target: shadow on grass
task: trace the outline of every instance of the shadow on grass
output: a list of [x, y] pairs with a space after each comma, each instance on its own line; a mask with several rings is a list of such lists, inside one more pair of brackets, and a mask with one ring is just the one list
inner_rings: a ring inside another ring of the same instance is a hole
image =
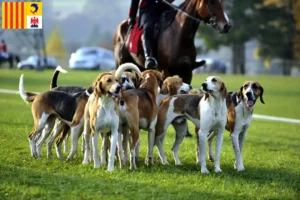
[[212, 162], [208, 161], [207, 164], [208, 170], [212, 173], [208, 174], [201, 174], [200, 169], [201, 169], [200, 164], [192, 164], [192, 163], [181, 165], [182, 166], [168, 165], [164, 166], [157, 163], [155, 164], [161, 167], [154, 169], [157, 166], [152, 166], [154, 170], [146, 169], [145, 172], [152, 173], [156, 171], [160, 173], [179, 174], [194, 175], [198, 173], [201, 176], [218, 176], [222, 178], [229, 177], [236, 180], [237, 179], [242, 180], [246, 182], [255, 183], [261, 185], [280, 185], [281, 187], [288, 188], [292, 189], [298, 193], [300, 192], [300, 174], [294, 173], [283, 169], [273, 168], [272, 169], [260, 167], [246, 167], [246, 171], [237, 172], [233, 167], [233, 165], [221, 165], [223, 172], [221, 173], [213, 173], [214, 165]]
[[0, 121], [0, 124], [3, 125], [16, 126], [20, 126], [25, 127], [23, 126], [28, 126], [28, 125], [27, 121], [26, 123], [24, 122], [18, 122], [20, 123], [16, 122], [8, 121], [2, 121], [4, 120]]
[[[47, 199], [51, 198], [78, 199], [102, 198], [107, 199], [117, 199], [166, 199], [201, 198], [206, 199], [210, 198], [217, 199], [233, 199], [238, 197], [232, 195], [199, 191], [186, 185], [173, 187], [173, 186], [165, 186], [162, 180], [154, 180], [150, 183], [146, 183], [141, 178], [137, 179], [134, 176], [139, 174], [131, 173], [123, 173], [119, 174], [120, 171], [116, 171], [115, 174], [107, 172], [102, 169], [97, 170], [89, 168], [90, 167], [84, 169], [85, 171], [80, 174], [76, 172], [65, 175], [58, 170], [57, 174], [48, 172], [37, 172], [33, 169], [26, 170], [16, 167], [0, 166], [1, 173], [0, 196], [9, 199], [24, 196], [28, 199], [35, 198], [40, 198]], [[126, 176], [127, 180], [123, 177]]]

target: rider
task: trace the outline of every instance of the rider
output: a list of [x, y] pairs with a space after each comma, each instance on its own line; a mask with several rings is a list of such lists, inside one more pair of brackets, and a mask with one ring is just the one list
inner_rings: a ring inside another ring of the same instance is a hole
[[[141, 4], [139, 5], [140, 0], [131, 0], [131, 5], [130, 9], [128, 22], [129, 26], [133, 26], [135, 24], [137, 12], [139, 7], [139, 21], [140, 27], [143, 27], [144, 31], [143, 35], [142, 36], [142, 45], [144, 50], [145, 60], [145, 68], [156, 68], [157, 63], [155, 59], [152, 54], [152, 49], [154, 30], [154, 24], [156, 20], [158, 20], [161, 15], [168, 7], [162, 2], [163, 0], [142, 0]], [[175, 0], [164, 0], [166, 1], [170, 3], [171, 3]]]
[[7, 46], [4, 39], [1, 40], [0, 49], [0, 56], [6, 58], [8, 57], [7, 48]]

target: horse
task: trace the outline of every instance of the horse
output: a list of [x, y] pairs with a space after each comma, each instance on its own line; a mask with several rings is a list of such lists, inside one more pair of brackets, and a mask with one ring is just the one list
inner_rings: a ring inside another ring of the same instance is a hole
[[17, 63], [21, 62], [20, 61], [20, 57], [17, 55], [11, 54], [13, 53], [8, 53], [8, 56], [6, 57], [0, 56], [0, 66], [6, 62], [10, 63], [9, 64], [9, 68], [12, 69], [14, 65], [14, 61]]
[[[157, 60], [158, 66], [158, 70], [162, 72], [164, 79], [169, 76], [177, 75], [182, 78], [184, 82], [190, 84], [192, 79], [192, 71], [200, 65], [204, 65], [206, 61], [196, 62], [196, 49], [194, 43], [194, 39], [200, 22], [211, 26], [216, 29], [221, 33], [227, 33], [231, 27], [229, 20], [226, 13], [223, 10], [222, 2], [219, 0], [185, 0], [180, 6], [174, 8], [172, 4], [167, 4], [174, 9], [171, 9], [164, 14], [158, 23], [158, 31], [155, 41], [157, 42], [153, 46], [153, 55]], [[145, 60], [141, 41], [139, 41], [137, 54], [128, 51], [128, 36], [130, 29], [126, 19], [118, 25], [114, 35], [114, 50], [116, 66], [118, 67], [123, 63], [132, 62], [138, 65], [142, 71], [144, 68], [144, 64]]]

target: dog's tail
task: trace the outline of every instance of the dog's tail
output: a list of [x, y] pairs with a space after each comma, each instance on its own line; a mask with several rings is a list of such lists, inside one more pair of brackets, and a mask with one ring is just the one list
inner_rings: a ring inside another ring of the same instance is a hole
[[19, 85], [19, 93], [21, 97], [26, 103], [31, 102], [33, 102], [35, 98], [37, 95], [36, 93], [28, 92], [25, 91], [23, 81], [23, 73], [20, 78]]
[[121, 78], [122, 74], [127, 70], [132, 70], [136, 72], [139, 77], [143, 76], [141, 75], [141, 71], [140, 70], [135, 64], [131, 63], [125, 63], [121, 65], [120, 65], [116, 71], [115, 73], [115, 77], [117, 78]]
[[56, 86], [57, 88], [57, 80], [59, 73], [59, 72], [66, 73], [68, 72], [60, 66], [58, 65], [56, 68], [51, 81], [50, 88], [51, 89], [55, 88]]

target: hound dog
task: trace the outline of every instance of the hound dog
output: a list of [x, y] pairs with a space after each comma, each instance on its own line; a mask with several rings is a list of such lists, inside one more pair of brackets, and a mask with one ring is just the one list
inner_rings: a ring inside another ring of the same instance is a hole
[[[48, 155], [52, 156], [51, 149], [52, 145], [55, 139], [58, 135], [60, 133], [61, 133], [57, 141], [56, 142], [56, 148], [57, 156], [62, 159], [61, 146], [61, 145], [64, 140], [64, 153], [68, 152], [68, 147], [67, 142], [68, 144], [69, 129], [71, 128], [65, 124], [61, 121], [57, 121], [55, 125], [54, 133], [53, 133], [52, 137], [50, 137], [47, 143], [47, 149]], [[52, 78], [50, 86], [50, 89], [72, 93], [73, 90], [79, 89], [84, 90], [84, 88], [76, 86], [58, 86], [57, 84], [57, 80], [59, 73], [59, 72], [66, 73], [68, 72], [59, 66], [58, 66], [55, 71]], [[136, 77], [133, 73], [129, 72], [124, 72], [121, 77], [120, 84], [121, 82], [122, 89], [126, 90], [130, 89], [135, 88], [135, 85], [138, 84]], [[115, 73], [115, 69], [111, 72]], [[82, 149], [84, 149], [84, 146], [82, 146]], [[84, 145], [84, 141], [82, 144]]]
[[153, 148], [154, 141], [155, 135], [155, 126], [157, 119], [157, 109], [156, 100], [158, 93], [159, 83], [163, 80], [160, 72], [153, 70], [147, 70], [141, 73], [143, 78], [139, 88], [123, 91], [121, 93], [121, 99], [119, 103], [120, 117], [120, 132], [123, 132], [124, 137], [128, 137], [128, 130], [130, 130], [131, 139], [130, 144], [130, 169], [136, 169], [136, 160], [135, 149], [137, 144], [139, 140], [139, 129], [148, 130], [148, 154], [146, 159], [146, 163], [148, 164], [153, 162], [153, 155], [151, 155], [152, 150], [149, 148]]
[[[87, 133], [91, 130], [92, 140], [93, 156], [94, 164], [94, 168], [100, 168], [100, 162], [98, 152], [98, 137], [100, 132], [102, 137], [106, 137], [107, 133], [111, 131], [111, 143], [109, 160], [108, 165], [108, 171], [112, 171], [114, 168], [114, 159], [117, 141], [118, 139], [119, 115], [118, 98], [121, 87], [118, 80], [122, 73], [126, 70], [135, 70], [139, 76], [140, 75], [140, 71], [136, 65], [129, 63], [125, 63], [118, 68], [115, 74], [110, 72], [100, 74], [97, 79], [95, 85], [95, 89], [93, 93], [93, 97], [89, 99], [85, 109], [88, 113], [88, 116], [85, 116], [85, 128], [84, 132], [85, 136], [90, 134]], [[88, 159], [89, 148], [89, 140], [90, 139], [86, 138], [86, 143], [85, 156], [84, 160]], [[86, 130], [88, 127], [88, 122], [90, 126], [90, 130]]]
[[[70, 153], [67, 159], [71, 159], [76, 152], [77, 148], [78, 139], [83, 123], [83, 117], [84, 107], [94, 87], [93, 85], [84, 91], [73, 94], [68, 93], [59, 91], [53, 91], [53, 90], [37, 94], [30, 92], [25, 92], [23, 84], [23, 74], [20, 78], [19, 86], [19, 90], [21, 98], [26, 102], [32, 102], [32, 112], [34, 120], [34, 126], [33, 130], [29, 136], [29, 140], [31, 151], [32, 157], [38, 157], [35, 143], [35, 139], [39, 134], [45, 127], [48, 118], [52, 115], [59, 117], [62, 121], [70, 126], [72, 121], [78, 122], [77, 124], [71, 127], [72, 143], [72, 148]], [[120, 67], [122, 68], [115, 73], [122, 74], [126, 69], [126, 67]]]
[[[184, 83], [181, 78], [175, 77], [167, 77], [163, 82], [162, 86], [159, 86], [158, 90], [158, 94], [156, 97], [156, 104], [158, 109], [159, 105], [163, 99], [169, 97], [173, 95], [180, 94], [186, 94], [190, 91], [192, 87], [188, 84]], [[123, 145], [122, 144], [121, 148], [123, 147], [124, 152], [124, 165], [129, 160], [127, 151], [128, 147], [127, 148], [128, 140], [127, 142], [128, 137], [124, 136], [122, 141]], [[135, 157], [138, 158], [139, 158], [139, 151], [140, 141], [139, 139], [136, 145]], [[118, 150], [122, 151], [122, 149], [120, 149]], [[123, 132], [126, 132], [126, 128], [125, 131]]]
[[[41, 147], [45, 139], [48, 137], [52, 130], [54, 130], [53, 135], [58, 135], [64, 128], [67, 129], [70, 127], [65, 127], [65, 123], [59, 120], [55, 122], [56, 117], [55, 116], [51, 116], [46, 120], [45, 127], [42, 132], [42, 136], [37, 135], [35, 138], [36, 146], [36, 152], [37, 152], [36, 156], [39, 157], [41, 156]], [[62, 73], [66, 73], [68, 72], [61, 67], [59, 65], [55, 70], [51, 80], [50, 89], [56, 91], [65, 92], [73, 95], [86, 90], [87, 89], [79, 86], [60, 86], [58, 88], [56, 82], [57, 80], [58, 75], [61, 71]], [[47, 155], [50, 159], [51, 155], [51, 149], [48, 147], [51, 147], [51, 142], [52, 141], [48, 140], [47, 145]], [[31, 94], [36, 95], [34, 94], [26, 91], [26, 95], [30, 97]], [[24, 90], [23, 89], [23, 83], [19, 86], [21, 86], [20, 91]]]
[[[55, 139], [58, 135], [60, 133], [59, 137], [56, 143], [56, 150], [57, 156], [58, 158], [62, 158], [62, 149], [61, 151], [62, 142], [65, 141], [65, 145], [64, 149], [66, 149], [66, 145], [69, 133], [69, 126], [63, 124], [65, 123], [61, 122], [62, 121], [56, 123], [58, 131], [54, 132], [58, 134], [53, 134], [48, 141], [47, 145], [48, 149], [48, 152], [52, 153], [51, 152], [51, 147]], [[122, 89], [126, 90], [129, 89], [135, 88], [135, 85], [138, 84], [138, 80], [134, 74], [130, 72], [125, 71], [121, 76], [120, 80], [117, 80], [120, 82]], [[51, 87], [64, 88], [72, 87], [74, 86], [59, 86], [57, 87], [57, 75], [52, 79], [51, 83]], [[74, 126], [78, 125], [80, 121], [77, 120], [70, 123]], [[84, 138], [83, 136], [82, 147], [82, 151], [85, 147], [84, 148], [85, 143]], [[115, 74], [116, 70], [115, 70], [114, 70], [110, 72]], [[76, 112], [82, 112], [81, 110], [77, 110]], [[98, 81], [98, 78], [95, 80]], [[94, 82], [93, 85], [95, 84]], [[80, 108], [83, 109], [85, 108]]]
[[223, 133], [225, 129], [226, 121], [226, 104], [225, 99], [227, 94], [227, 90], [222, 79], [216, 76], [209, 76], [202, 84], [202, 90], [206, 93], [203, 95], [177, 95], [164, 99], [161, 104], [158, 111], [158, 118], [156, 126], [156, 136], [155, 143], [158, 147], [160, 156], [163, 163], [167, 163], [163, 148], [163, 143], [166, 131], [168, 127], [174, 120], [178, 122], [178, 126], [174, 127], [176, 131], [176, 140], [172, 148], [176, 165], [181, 165], [180, 161], [178, 157], [178, 148], [184, 137], [187, 128], [186, 123], [180, 126], [180, 121], [188, 119], [194, 123], [196, 127], [200, 128], [197, 136], [200, 149], [200, 154], [198, 159], [201, 161], [201, 172], [204, 173], [210, 173], [209, 172], [206, 166], [206, 161], [205, 157], [206, 153], [206, 142], [208, 134], [212, 131], [216, 132], [217, 136], [215, 171], [216, 172], [221, 172], [220, 163], [220, 153], [223, 140]]
[[[182, 79], [177, 77], [168, 77], [168, 78], [164, 80], [162, 86], [158, 88], [159, 93], [156, 97], [156, 103], [157, 107], [158, 107], [162, 99], [176, 94], [186, 94], [191, 88], [191, 86], [185, 83], [183, 83]], [[127, 149], [129, 148], [127, 147], [128, 141], [128, 137], [126, 136], [122, 138], [122, 134], [120, 134], [118, 143], [119, 145], [118, 151], [119, 150], [118, 154], [121, 155], [121, 159], [123, 160], [120, 167], [122, 168], [125, 164], [128, 160], [129, 161]], [[106, 150], [108, 150], [109, 144], [108, 140], [104, 140], [102, 145], [101, 162], [102, 164], [106, 164]], [[138, 158], [139, 152], [139, 142], [137, 142], [136, 147], [136, 153], [135, 151], [136, 158]], [[84, 159], [83, 164], [87, 164], [89, 160], [85, 160]], [[135, 81], [139, 79], [138, 78], [134, 77], [135, 82], [141, 82], [139, 81]], [[126, 133], [126, 129], [125, 131], [119, 130], [124, 133], [124, 136]], [[89, 129], [87, 127], [85, 130]], [[88, 158], [88, 156], [85, 157]]]
[[[245, 169], [243, 164], [242, 157], [242, 150], [245, 140], [248, 129], [252, 121], [252, 115], [255, 103], [258, 98], [260, 98], [261, 103], [265, 104], [263, 98], [264, 89], [258, 82], [246, 81], [240, 88], [237, 92], [229, 92], [226, 98], [227, 110], [227, 120], [226, 129], [230, 132], [232, 144], [236, 160], [234, 167], [238, 170], [236, 171], [241, 171]], [[210, 158], [213, 162], [214, 158], [212, 152], [211, 154], [212, 148], [212, 141], [214, 137], [214, 134], [210, 134], [208, 139], [209, 143]]]

